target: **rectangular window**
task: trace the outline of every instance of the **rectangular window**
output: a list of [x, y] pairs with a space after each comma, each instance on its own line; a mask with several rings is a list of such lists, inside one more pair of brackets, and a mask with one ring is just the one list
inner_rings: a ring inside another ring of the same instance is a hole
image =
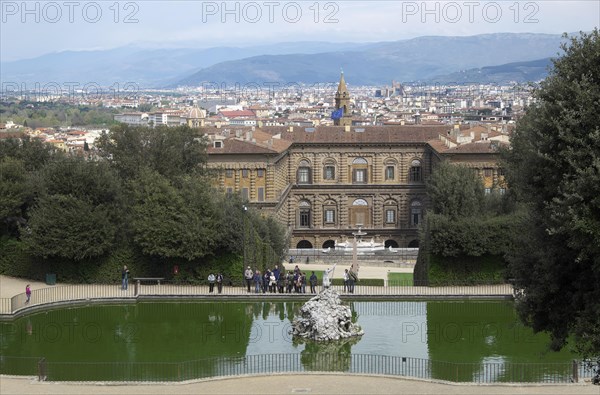
[[385, 172], [385, 179], [388, 180], [394, 180], [394, 166], [387, 166]]
[[300, 211], [300, 227], [309, 227], [310, 225], [310, 210], [306, 209], [304, 209]]
[[308, 184], [309, 182], [309, 175], [310, 173], [309, 168], [303, 167], [298, 169], [298, 183], [303, 184]]
[[365, 213], [363, 212], [356, 212], [354, 216], [355, 220], [354, 224], [358, 226], [359, 225], [364, 225], [365, 223]]
[[263, 202], [264, 200], [264, 189], [263, 187], [259, 187], [257, 190], [257, 194], [258, 196], [257, 198], [259, 202]]
[[249, 192], [248, 188], [242, 188], [241, 191], [241, 195], [243, 200], [249, 200]]
[[331, 209], [326, 209], [325, 212], [325, 223], [331, 224], [335, 222], [335, 210]]
[[421, 167], [419, 166], [414, 166], [410, 168], [410, 178], [409, 178], [411, 182], [420, 182], [421, 180]]
[[264, 169], [258, 169], [257, 172], [257, 177], [261, 177], [260, 178], [264, 177]]
[[248, 169], [242, 169], [242, 177], [244, 178], [248, 178]]
[[500, 194], [503, 195], [506, 193], [506, 189], [504, 188], [500, 188], [499, 191]]
[[228, 178], [232, 178], [234, 173], [233, 169], [226, 169], [226, 177]]
[[335, 178], [335, 167], [333, 166], [325, 166], [324, 171], [324, 179], [327, 180], [334, 180]]
[[233, 188], [231, 187], [227, 187], [226, 191], [227, 195], [232, 195], [233, 193]]
[[497, 170], [498, 176], [504, 176], [505, 174], [505, 172], [503, 168], [498, 168]]
[[491, 188], [485, 188], [485, 194], [488, 195], [491, 193]]
[[413, 215], [412, 222], [413, 226], [417, 226], [419, 224], [420, 220], [420, 213], [414, 212], [413, 211]]
[[493, 173], [493, 169], [491, 168], [485, 168], [484, 171], [484, 176], [487, 177], [492, 177]]
[[386, 222], [387, 223], [395, 223], [395, 210], [391, 209], [387, 209], [385, 214]]
[[367, 169], [355, 169], [354, 171], [354, 175], [353, 180], [355, 183], [366, 183], [367, 181]]

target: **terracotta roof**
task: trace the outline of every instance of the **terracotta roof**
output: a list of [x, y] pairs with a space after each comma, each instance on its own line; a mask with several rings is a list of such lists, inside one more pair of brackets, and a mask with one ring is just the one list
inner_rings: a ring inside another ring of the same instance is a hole
[[278, 152], [273, 149], [270, 149], [261, 145], [247, 141], [240, 140], [235, 138], [231, 138], [229, 139], [223, 140], [223, 148], [216, 148], [210, 145], [207, 149], [208, 154], [212, 155], [225, 154], [277, 154]]
[[498, 153], [498, 145], [507, 145], [500, 142], [494, 141], [481, 141], [477, 142], [459, 145], [459, 146], [447, 149], [442, 153], [446, 154], [477, 153]]
[[255, 113], [253, 111], [247, 110], [235, 110], [229, 111], [225, 110], [223, 111], [219, 111], [219, 115], [220, 114], [225, 117], [229, 118], [242, 117], [255, 117]]
[[[439, 126], [429, 126], [398, 125], [394, 126], [374, 126], [352, 127], [350, 132], [346, 132], [344, 127], [338, 126], [321, 126], [315, 127], [313, 132], [306, 132], [304, 127], [295, 127], [292, 133], [288, 131], [282, 133], [282, 138], [297, 143], [332, 144], [369, 144], [392, 143], [425, 143], [429, 140], [437, 138], [440, 133], [445, 133], [449, 130], [450, 126], [445, 125]], [[363, 130], [361, 133], [355, 130]]]

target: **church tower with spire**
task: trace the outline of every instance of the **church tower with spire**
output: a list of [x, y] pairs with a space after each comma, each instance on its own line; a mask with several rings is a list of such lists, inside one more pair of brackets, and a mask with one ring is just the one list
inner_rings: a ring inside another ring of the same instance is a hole
[[339, 83], [337, 91], [335, 95], [335, 107], [336, 111], [341, 109], [343, 113], [341, 117], [334, 117], [334, 125], [339, 126], [351, 126], [352, 122], [352, 116], [350, 112], [350, 96], [345, 83], [343, 71], [342, 70]]

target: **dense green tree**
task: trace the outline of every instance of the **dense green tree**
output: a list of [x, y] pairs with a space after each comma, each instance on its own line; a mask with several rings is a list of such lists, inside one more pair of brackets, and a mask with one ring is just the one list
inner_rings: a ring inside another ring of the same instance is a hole
[[137, 180], [132, 181], [133, 191], [132, 218], [131, 225], [135, 242], [145, 254], [157, 256], [163, 258], [184, 258], [188, 260], [193, 260], [213, 253], [219, 236], [218, 225], [215, 214], [216, 210], [215, 194], [211, 193], [211, 189], [202, 180], [195, 177], [188, 177], [171, 182], [168, 178], [154, 170], [144, 169]]
[[15, 138], [9, 139], [4, 139], [0, 140], [0, 158], [10, 157], [21, 160], [26, 170], [29, 171], [38, 170], [54, 158], [63, 157], [62, 152], [58, 151], [51, 145], [44, 143], [37, 139], [33, 139], [26, 135], [19, 139]]
[[80, 260], [99, 256], [108, 252], [115, 244], [117, 238], [121, 233], [124, 216], [123, 201], [121, 184], [116, 173], [106, 163], [88, 162], [78, 158], [67, 158], [49, 162], [35, 177], [36, 185], [36, 198], [33, 207], [29, 210], [27, 223], [20, 235], [34, 256], [63, 258], [74, 260]]
[[0, 221], [7, 221], [11, 218], [22, 216], [21, 208], [24, 204], [28, 193], [27, 182], [27, 174], [22, 160], [17, 159], [10, 157], [6, 157], [0, 160]]
[[431, 201], [431, 208], [433, 213], [447, 216], [451, 218], [455, 218], [476, 215], [481, 213], [485, 197], [483, 184], [481, 178], [471, 169], [465, 166], [452, 164], [444, 161], [436, 166], [426, 185], [428, 197]]
[[518, 306], [521, 317], [537, 331], [548, 331], [552, 336], [554, 349], [562, 347], [572, 333], [579, 350], [585, 355], [600, 355], [600, 118], [597, 111], [600, 106], [600, 38], [597, 28], [592, 33], [573, 38], [563, 47], [564, 55], [553, 62], [553, 67], [548, 77], [535, 93], [537, 101], [520, 121], [511, 140], [512, 148], [506, 155], [508, 181], [519, 199], [528, 204], [528, 216], [523, 220], [515, 241], [515, 248], [509, 258], [517, 286], [523, 290]]
[[133, 179], [145, 168], [149, 168], [166, 177], [172, 179], [183, 174], [195, 174], [203, 171], [206, 160], [206, 141], [196, 131], [186, 126], [174, 127], [163, 126], [154, 128], [148, 127], [136, 127], [120, 124], [101, 136], [96, 143], [100, 155], [111, 161], [124, 179]]

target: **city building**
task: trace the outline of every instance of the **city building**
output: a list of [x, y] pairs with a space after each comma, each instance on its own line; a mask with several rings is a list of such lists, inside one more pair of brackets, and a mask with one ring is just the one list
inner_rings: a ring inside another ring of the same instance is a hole
[[418, 229], [428, 206], [425, 183], [436, 163], [443, 160], [464, 164], [480, 171], [488, 189], [503, 188], [503, 175], [497, 164], [497, 150], [501, 133], [492, 133], [484, 127], [469, 131], [469, 125], [435, 124], [409, 124], [400, 123], [388, 126], [353, 126], [349, 106], [350, 97], [342, 74], [335, 97], [335, 110], [343, 109], [343, 115], [336, 119], [334, 126], [283, 126], [208, 128], [199, 129], [212, 141], [208, 151], [208, 166], [219, 171], [215, 182], [226, 193], [239, 193], [254, 207], [278, 219], [288, 229], [291, 248], [334, 248], [338, 244], [346, 242], [359, 227], [365, 230], [374, 241], [393, 248], [418, 246]]

